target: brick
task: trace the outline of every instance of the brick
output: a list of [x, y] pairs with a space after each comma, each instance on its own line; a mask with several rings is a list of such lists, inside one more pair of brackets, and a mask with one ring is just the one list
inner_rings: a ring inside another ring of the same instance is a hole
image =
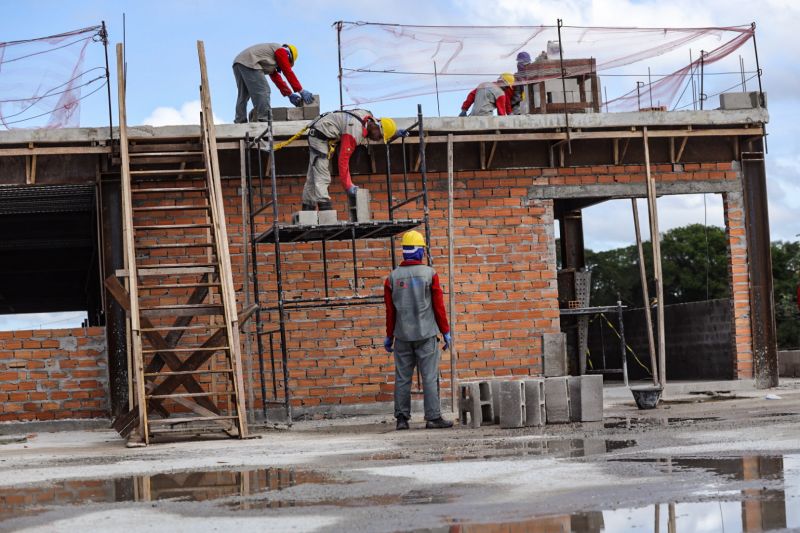
[[568, 379], [565, 375], [564, 377], [549, 377], [545, 379], [545, 396], [546, 418], [547, 423], [566, 423], [570, 422], [570, 403], [568, 383]]

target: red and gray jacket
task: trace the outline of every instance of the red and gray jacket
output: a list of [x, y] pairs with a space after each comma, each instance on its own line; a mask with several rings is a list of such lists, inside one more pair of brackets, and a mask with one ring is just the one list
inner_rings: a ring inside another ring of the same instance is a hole
[[337, 110], [322, 115], [310, 125], [310, 129], [314, 131], [314, 136], [339, 143], [338, 167], [340, 180], [345, 191], [352, 186], [349, 164], [350, 158], [359, 144], [367, 144], [367, 122], [375, 120], [369, 110], [358, 109], [350, 110]]
[[[255, 70], [260, 70], [272, 80], [283, 96], [287, 96], [291, 94], [302, 90], [302, 86], [293, 72], [288, 49], [277, 43], [264, 43], [251, 46], [239, 53], [234, 60], [234, 64], [239, 64]], [[294, 91], [290, 90], [282, 78], [281, 72], [286, 78]]]
[[462, 111], [467, 111], [472, 105], [472, 110], [469, 115], [472, 116], [491, 116], [496, 108], [498, 115], [510, 115], [512, 110], [511, 103], [511, 98], [513, 94], [513, 87], [502, 88], [495, 82], [484, 82], [470, 92], [461, 107]]
[[384, 285], [384, 297], [386, 308], [386, 335], [404, 341], [417, 341], [434, 337], [440, 332], [444, 334], [449, 333], [450, 329], [445, 310], [442, 291], [438, 275], [432, 268], [417, 261], [403, 261], [387, 278]]

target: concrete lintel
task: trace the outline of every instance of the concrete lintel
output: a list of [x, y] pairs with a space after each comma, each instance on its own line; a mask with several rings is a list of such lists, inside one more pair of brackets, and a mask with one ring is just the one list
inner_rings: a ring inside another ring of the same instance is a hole
[[[569, 199], [585, 197], [590, 198], [606, 197], [611, 198], [629, 198], [633, 197], [642, 198], [646, 197], [646, 183], [610, 183], [608, 184], [578, 185], [535, 185], [530, 187], [527, 196], [528, 200], [541, 199]], [[688, 181], [658, 182], [656, 188], [658, 195], [696, 194], [709, 193], [741, 192], [741, 182], [737, 180], [707, 180], [702, 181]]]

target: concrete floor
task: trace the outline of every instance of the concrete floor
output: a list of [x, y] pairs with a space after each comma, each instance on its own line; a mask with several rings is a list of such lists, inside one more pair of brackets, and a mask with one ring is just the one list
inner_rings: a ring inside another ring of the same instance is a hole
[[[0, 438], [0, 531], [73, 531], [83, 529], [110, 531], [227, 531], [231, 530], [294, 531], [641, 531], [668, 530], [671, 521], [677, 531], [754, 531], [800, 528], [800, 383], [794, 380], [770, 391], [739, 391], [712, 395], [684, 394], [675, 388], [657, 410], [638, 411], [624, 389], [610, 387], [606, 394], [606, 419], [603, 423], [552, 425], [539, 429], [502, 430], [496, 427], [427, 431], [416, 418], [409, 432], [395, 432], [390, 415], [300, 422], [291, 431], [271, 431], [246, 441], [222, 439], [161, 444], [142, 449], [128, 449], [114, 432], [105, 430], [29, 434], [12, 438], [6, 425]], [[765, 400], [768, 393], [781, 399]]]

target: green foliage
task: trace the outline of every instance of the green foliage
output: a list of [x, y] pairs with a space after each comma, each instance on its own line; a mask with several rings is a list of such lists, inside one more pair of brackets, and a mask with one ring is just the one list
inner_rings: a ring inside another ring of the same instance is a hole
[[800, 348], [800, 317], [798, 317], [797, 297], [798, 273], [800, 269], [800, 242], [772, 242], [771, 248], [775, 313], [777, 327], [778, 347], [782, 349]]

